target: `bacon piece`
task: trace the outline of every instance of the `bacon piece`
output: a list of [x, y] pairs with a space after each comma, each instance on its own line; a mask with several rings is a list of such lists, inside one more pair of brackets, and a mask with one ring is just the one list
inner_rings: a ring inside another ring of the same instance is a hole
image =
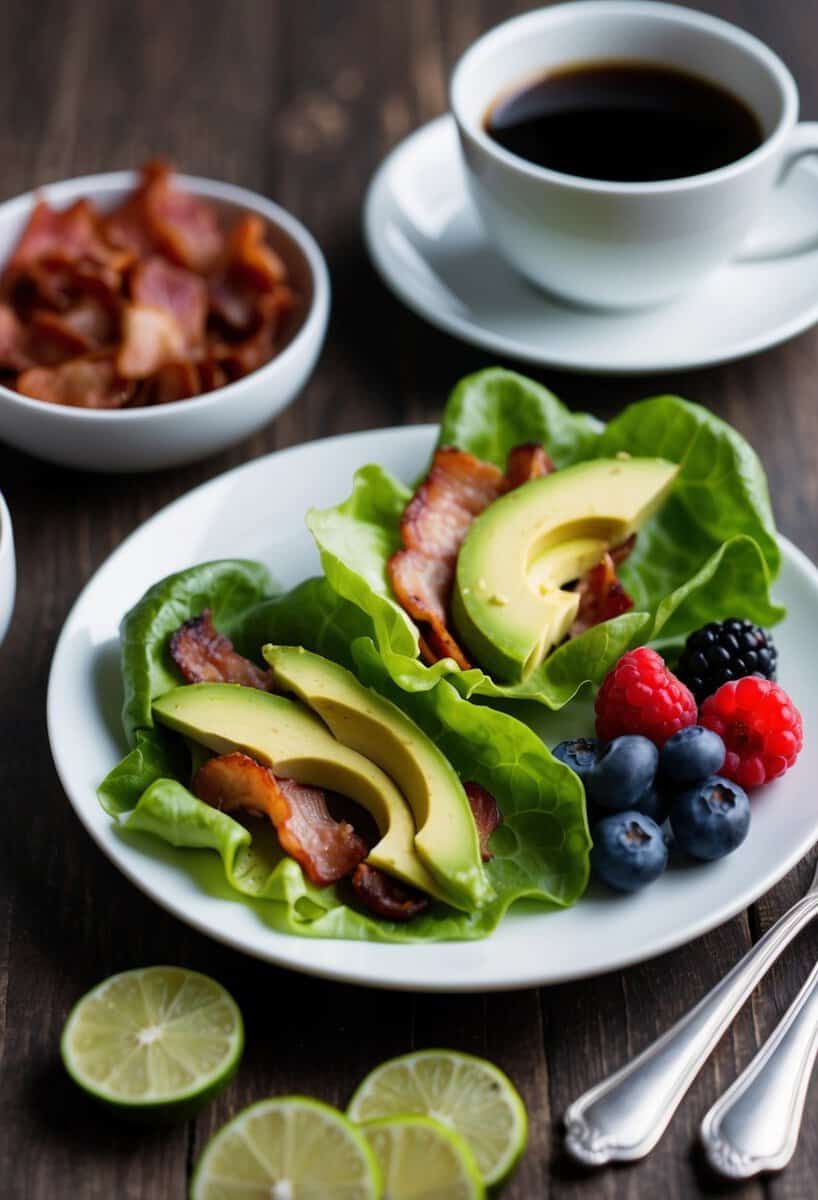
[[156, 372], [167, 363], [184, 358], [187, 348], [184, 334], [176, 319], [161, 309], [128, 303], [124, 308], [122, 320], [122, 342], [117, 354], [117, 369], [124, 378], [135, 379], [144, 379]]
[[120, 271], [130, 259], [131, 255], [111, 246], [104, 238], [100, 216], [89, 199], [79, 199], [63, 211], [54, 209], [41, 197], [36, 201], [27, 224], [3, 272], [1, 287], [5, 293], [26, 269], [53, 256], [66, 263], [84, 261]]
[[160, 256], [154, 255], [137, 264], [131, 273], [130, 284], [131, 297], [135, 305], [162, 310], [175, 319], [183, 334], [189, 347], [195, 347], [203, 340], [208, 303], [207, 286], [203, 278], [186, 269], [175, 266]]
[[470, 663], [447, 624], [447, 612], [455, 574], [457, 554], [473, 519], [501, 495], [524, 482], [553, 470], [553, 463], [543, 448], [535, 443], [514, 447], [510, 453], [505, 476], [497, 467], [455, 447], [441, 447], [435, 453], [430, 471], [405, 509], [400, 526], [404, 548], [391, 556], [388, 568], [393, 591], [402, 607], [421, 627], [420, 655], [430, 664], [446, 657], [452, 658], [462, 670], [469, 669]]
[[489, 848], [489, 841], [491, 836], [502, 822], [502, 816], [494, 796], [476, 782], [471, 781], [464, 784], [464, 789], [466, 793], [478, 833], [481, 857], [484, 862], [490, 861], [494, 857]]
[[543, 446], [539, 443], [525, 443], [512, 448], [508, 456], [506, 470], [507, 489], [512, 490], [533, 479], [553, 473], [556, 469], [552, 459]]
[[197, 364], [200, 387], [200, 392], [206, 393], [225, 386], [229, 381], [227, 373], [221, 365], [211, 358], [206, 358]]
[[244, 753], [237, 752], [210, 759], [198, 769], [191, 788], [197, 797], [223, 812], [243, 811], [268, 818], [276, 830], [282, 849], [299, 863], [310, 881], [319, 886], [329, 885], [348, 875], [356, 869], [368, 852], [366, 844], [347, 821], [335, 821], [327, 809], [325, 795], [320, 789], [297, 783], [290, 779], [276, 777], [271, 769], [262, 765]]
[[164, 364], [153, 376], [143, 382], [141, 389], [140, 405], [149, 406], [165, 404], [198, 395], [203, 390], [200, 383], [200, 374], [197, 365], [187, 360]]
[[23, 394], [52, 404], [99, 409], [123, 408], [133, 394], [133, 384], [118, 376], [111, 354], [103, 352], [74, 358], [60, 365], [51, 367], [33, 367], [21, 373], [15, 383], [16, 390]]
[[362, 904], [377, 915], [398, 922], [408, 922], [428, 908], [429, 900], [419, 891], [393, 878], [383, 871], [362, 861], [356, 868], [351, 879], [352, 887]]
[[26, 329], [17, 316], [12, 307], [6, 304], [0, 303], [0, 371], [23, 371], [32, 365], [32, 361], [28, 353], [27, 346], [28, 337]]
[[406, 612], [421, 625], [420, 649], [423, 660], [431, 665], [443, 658], [452, 658], [463, 671], [469, 669], [470, 663], [447, 625], [447, 608], [454, 576], [454, 567], [450, 558], [432, 558], [415, 549], [404, 549], [391, 556], [388, 568], [393, 591]]
[[634, 602], [617, 577], [614, 559], [612, 553], [606, 553], [601, 561], [582, 576], [574, 588], [580, 595], [580, 603], [577, 615], [571, 627], [569, 637], [577, 637], [592, 627], [628, 611], [633, 608]]
[[219, 226], [214, 206], [207, 200], [184, 192], [174, 187], [172, 171], [168, 163], [155, 159], [143, 167], [141, 181], [136, 191], [103, 220], [105, 233], [112, 245], [124, 248], [141, 258], [158, 249], [178, 265], [204, 273], [213, 267], [223, 252], [224, 238]]
[[279, 286], [273, 292], [260, 295], [256, 305], [256, 330], [248, 337], [236, 343], [212, 338], [209, 348], [209, 357], [219, 363], [231, 379], [239, 378], [259, 368], [272, 358], [275, 350], [276, 338], [283, 317], [292, 310], [295, 303], [295, 295], [289, 287]]
[[229, 270], [244, 279], [258, 291], [269, 291], [286, 282], [287, 270], [282, 258], [265, 242], [265, 222], [258, 214], [247, 213], [240, 217], [230, 233], [227, 244]]
[[272, 690], [272, 671], [262, 670], [235, 650], [230, 639], [217, 631], [213, 623], [211, 610], [206, 609], [198, 616], [187, 620], [173, 634], [169, 643], [170, 656], [188, 683], [211, 682], [236, 683], [262, 690]]
[[435, 452], [430, 470], [405, 509], [399, 526], [404, 547], [391, 556], [388, 567], [392, 587], [401, 605], [421, 626], [424, 647], [437, 659], [451, 656], [464, 671], [471, 665], [447, 626], [446, 612], [454, 578], [457, 554], [472, 520], [505, 490], [505, 480], [498, 468], [454, 447], [440, 447]]

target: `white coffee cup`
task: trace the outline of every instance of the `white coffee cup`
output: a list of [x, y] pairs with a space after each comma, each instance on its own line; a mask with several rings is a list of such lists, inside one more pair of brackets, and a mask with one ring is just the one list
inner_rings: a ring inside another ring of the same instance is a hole
[[[458, 127], [470, 194], [492, 243], [508, 262], [536, 285], [575, 303], [606, 308], [636, 308], [665, 302], [692, 288], [709, 273], [737, 255], [796, 158], [818, 151], [818, 123], [797, 124], [798, 94], [793, 77], [781, 60], [762, 42], [727, 22], [678, 6], [641, 0], [583, 0], [529, 12], [488, 31], [465, 52], [454, 69], [450, 91], [451, 107]], [[758, 148], [737, 161], [704, 174], [663, 182], [623, 183], [580, 178], [538, 166], [504, 149], [484, 131], [486, 112], [499, 95], [557, 67], [617, 60], [666, 65], [711, 80], [743, 100], [759, 118], [764, 139]], [[779, 244], [768, 247], [753, 245], [753, 258], [792, 252], [800, 247]]]

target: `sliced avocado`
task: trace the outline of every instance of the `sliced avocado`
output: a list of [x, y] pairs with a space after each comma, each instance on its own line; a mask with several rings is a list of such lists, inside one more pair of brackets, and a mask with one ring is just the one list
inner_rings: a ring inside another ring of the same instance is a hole
[[451, 607], [455, 628], [476, 661], [498, 680], [514, 682], [524, 679], [567, 634], [578, 612], [579, 594], [561, 589], [596, 564], [607, 550], [625, 541], [664, 502], [680, 467], [659, 458], [593, 459], [529, 482], [493, 502], [471, 525], [459, 553]]
[[306, 784], [333, 790], [361, 804], [372, 814], [382, 838], [370, 852], [367, 861], [407, 883], [441, 899], [449, 899], [424, 866], [414, 846], [415, 827], [410, 807], [391, 779], [376, 764], [334, 738], [320, 719], [298, 702], [241, 685], [218, 683], [181, 686], [153, 701], [153, 716], [161, 723], [219, 754], [240, 750], [272, 768], [279, 775]]
[[493, 893], [482, 864], [476, 827], [463, 786], [449, 761], [421, 729], [400, 708], [360, 682], [346, 668], [303, 649], [270, 645], [263, 647], [263, 655], [272, 668], [277, 684], [290, 690], [319, 714], [339, 741], [366, 756], [391, 776], [410, 804], [417, 828], [414, 842], [419, 855], [454, 904], [474, 909], [489, 901]]

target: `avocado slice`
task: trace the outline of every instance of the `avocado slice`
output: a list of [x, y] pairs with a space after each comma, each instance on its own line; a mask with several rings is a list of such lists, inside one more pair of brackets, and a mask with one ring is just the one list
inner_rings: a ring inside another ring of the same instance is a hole
[[482, 906], [492, 897], [492, 889], [482, 864], [476, 827], [462, 783], [450, 762], [427, 736], [400, 708], [357, 680], [353, 674], [341, 666], [302, 648], [266, 645], [262, 653], [273, 670], [276, 683], [294, 693], [320, 715], [340, 742], [370, 758], [392, 778], [410, 804], [417, 828], [414, 844], [420, 857], [454, 905], [471, 909]]
[[279, 776], [335, 791], [361, 804], [374, 818], [382, 838], [368, 855], [367, 862], [439, 899], [450, 899], [426, 868], [414, 847], [415, 826], [409, 806], [391, 779], [372, 761], [335, 739], [320, 719], [296, 701], [237, 684], [206, 683], [177, 687], [153, 702], [153, 715], [161, 723], [219, 754], [240, 750], [274, 769]]
[[567, 634], [577, 614], [580, 596], [561, 587], [598, 563], [607, 550], [625, 541], [664, 501], [680, 468], [675, 464], [656, 458], [593, 459], [533, 480], [497, 499], [472, 523], [459, 553], [451, 608], [456, 631], [478, 663], [496, 679], [512, 683], [525, 679]]

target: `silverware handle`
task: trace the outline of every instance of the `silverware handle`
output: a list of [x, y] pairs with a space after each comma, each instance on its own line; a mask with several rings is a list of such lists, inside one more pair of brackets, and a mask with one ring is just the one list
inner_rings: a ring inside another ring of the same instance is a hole
[[641, 1158], [653, 1148], [707, 1057], [749, 995], [779, 955], [818, 910], [818, 893], [810, 892], [800, 899], [692, 1010], [634, 1060], [581, 1096], [565, 1113], [566, 1149], [577, 1159], [589, 1165], [599, 1165], [612, 1160], [627, 1161]]
[[746, 1069], [712, 1107], [701, 1122], [701, 1137], [707, 1158], [716, 1171], [735, 1179], [746, 1178], [763, 1171], [780, 1170], [789, 1162], [797, 1143], [805, 1099], [818, 1047], [818, 969], [816, 965], [783, 1020]]

